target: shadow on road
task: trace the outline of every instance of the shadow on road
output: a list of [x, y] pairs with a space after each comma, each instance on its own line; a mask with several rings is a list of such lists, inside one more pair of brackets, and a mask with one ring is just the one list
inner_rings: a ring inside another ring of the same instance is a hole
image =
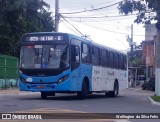
[[[84, 99], [80, 99], [77, 95], [73, 94], [72, 95], [68, 94], [70, 95], [62, 94], [64, 95], [52, 96], [47, 97], [47, 99], [41, 99], [40, 96], [36, 96], [32, 97], [34, 96], [29, 96], [29, 95], [24, 97], [24, 96], [19, 99], [24, 100], [49, 100], [64, 101], [73, 101], [80, 100], [84, 100], [87, 99], [85, 100], [96, 99], [117, 99], [115, 98], [111, 98], [113, 97], [106, 96], [103, 94], [93, 94], [88, 96]], [[125, 97], [123, 96], [116, 96], [119, 97]]]

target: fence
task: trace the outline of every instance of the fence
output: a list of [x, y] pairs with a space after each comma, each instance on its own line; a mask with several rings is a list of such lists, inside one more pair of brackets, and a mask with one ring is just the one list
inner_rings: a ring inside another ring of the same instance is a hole
[[18, 58], [10, 56], [4, 55], [0, 55], [0, 88], [4, 88], [17, 87], [18, 85]]

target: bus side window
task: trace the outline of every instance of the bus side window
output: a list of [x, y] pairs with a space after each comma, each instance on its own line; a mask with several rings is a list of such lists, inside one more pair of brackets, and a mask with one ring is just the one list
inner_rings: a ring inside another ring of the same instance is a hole
[[114, 68], [114, 52], [110, 51], [109, 52], [109, 67]]
[[83, 43], [82, 44], [82, 62], [85, 63], [91, 63], [91, 53], [90, 55], [91, 51], [91, 46], [89, 44]]
[[128, 69], [127, 68], [127, 56], [124, 55], [124, 70]]
[[101, 64], [103, 67], [107, 67], [108, 66], [108, 62], [107, 57], [108, 59], [108, 54], [107, 50], [103, 49], [101, 49], [101, 58], [102, 56], [101, 60]]
[[80, 51], [79, 47], [75, 45], [71, 45], [71, 69], [73, 70], [77, 68], [80, 64]]
[[92, 64], [97, 66], [100, 65], [101, 62], [100, 57], [100, 48], [95, 46], [92, 46]]
[[124, 70], [123, 69], [123, 62], [124, 64], [123, 59], [123, 55], [121, 53], [120, 58], [120, 69]]

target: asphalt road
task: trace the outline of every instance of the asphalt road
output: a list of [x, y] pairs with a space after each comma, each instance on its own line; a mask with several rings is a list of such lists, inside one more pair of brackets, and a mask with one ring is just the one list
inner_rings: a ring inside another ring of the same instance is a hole
[[[0, 98], [0, 113], [12, 112], [17, 113], [31, 113], [29, 112], [36, 113], [123, 113], [154, 113], [160, 113], [160, 106], [156, 105], [152, 105], [148, 100], [148, 97], [154, 94], [153, 92], [149, 91], [142, 91], [141, 89], [137, 88], [132, 88], [121, 91], [119, 96], [116, 98], [105, 97], [105, 95], [103, 94], [97, 94], [89, 95], [87, 99], [83, 100], [78, 99], [76, 95], [72, 94], [58, 94], [57, 93], [55, 97], [50, 97], [46, 100], [42, 100], [39, 93], [30, 94], [14, 95], [1, 95]], [[150, 120], [152, 119], [146, 120], [139, 119], [137, 120], [133, 119], [127, 120], [109, 120], [99, 119], [94, 121], [113, 122], [117, 121], [118, 122], [126, 122], [130, 121], [133, 122], [142, 121], [147, 122], [155, 121], [159, 122], [160, 120]], [[59, 120], [59, 119], [55, 121], [65, 121], [63, 120]], [[89, 119], [85, 121], [93, 121]], [[75, 121], [73, 120], [67, 120], [70, 121]], [[77, 122], [81, 120], [76, 120]], [[47, 120], [50, 121], [52, 120]]]

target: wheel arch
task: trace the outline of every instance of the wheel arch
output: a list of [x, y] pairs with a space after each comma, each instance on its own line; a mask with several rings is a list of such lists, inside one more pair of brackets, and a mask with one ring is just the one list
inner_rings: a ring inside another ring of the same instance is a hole
[[117, 82], [119, 84], [117, 77], [114, 82], [115, 84]]
[[85, 83], [86, 81], [86, 84], [90, 92], [90, 82], [88, 77], [86, 75], [83, 79], [82, 85], [84, 81]]

